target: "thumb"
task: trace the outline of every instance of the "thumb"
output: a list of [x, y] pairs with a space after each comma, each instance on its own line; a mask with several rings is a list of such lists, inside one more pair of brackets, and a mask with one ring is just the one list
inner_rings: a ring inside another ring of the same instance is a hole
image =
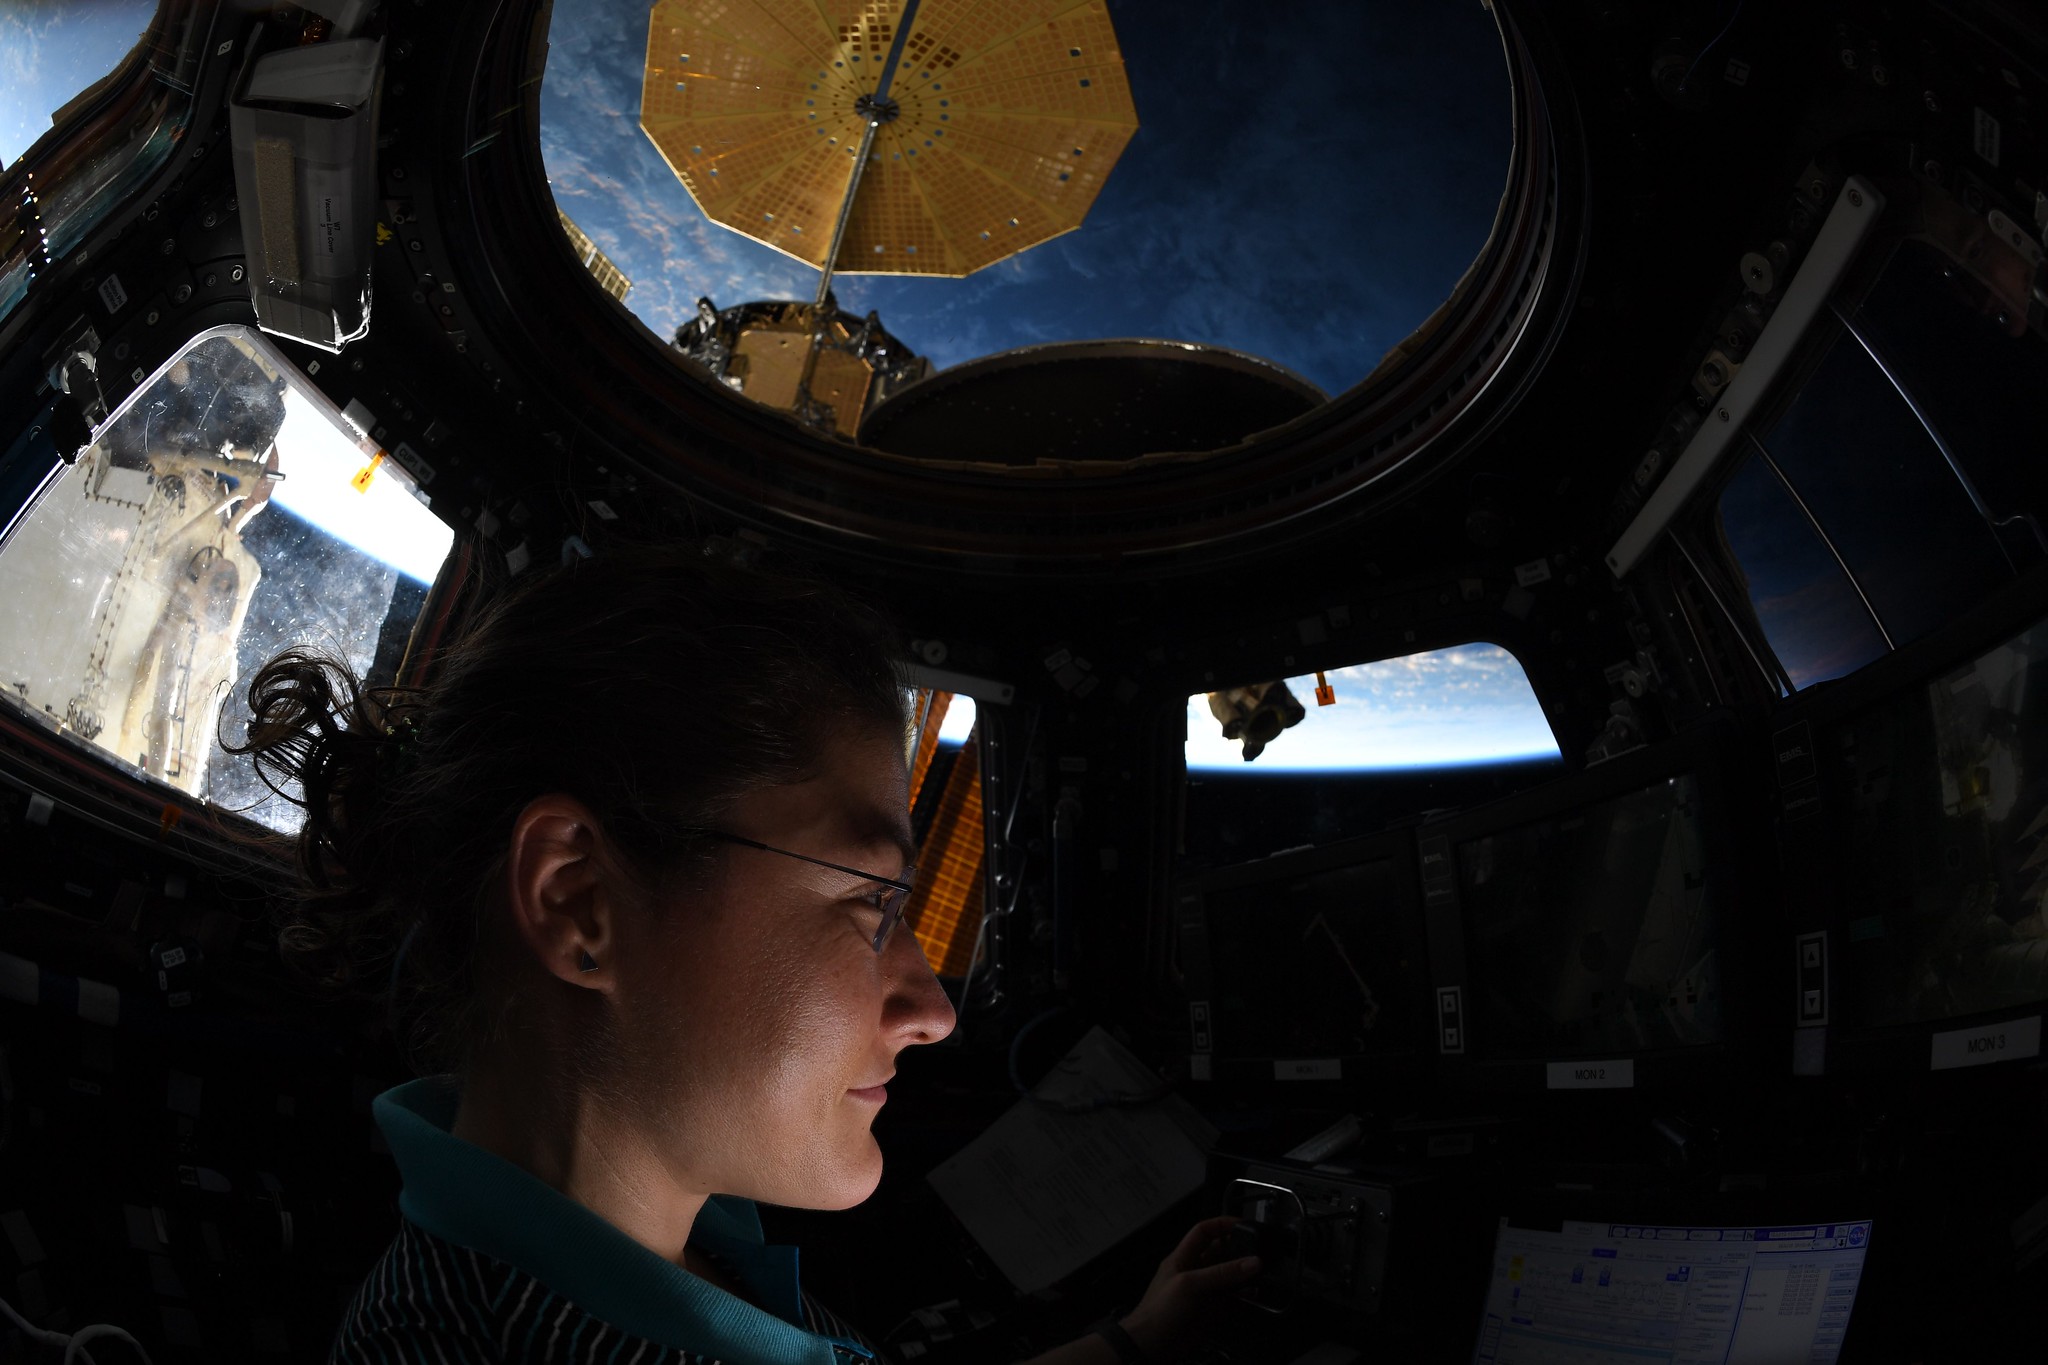
[[1205, 1295], [1224, 1292], [1250, 1282], [1259, 1272], [1262, 1263], [1258, 1257], [1247, 1257], [1185, 1272], [1179, 1277], [1186, 1286]]
[[1193, 1225], [1184, 1235], [1168, 1259], [1175, 1261], [1196, 1256], [1211, 1242], [1229, 1232], [1240, 1220], [1234, 1216], [1226, 1214], [1205, 1219]]

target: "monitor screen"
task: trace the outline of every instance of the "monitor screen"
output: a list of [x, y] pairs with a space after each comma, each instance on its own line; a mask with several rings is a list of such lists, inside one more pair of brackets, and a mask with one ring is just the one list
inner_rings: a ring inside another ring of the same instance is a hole
[[2048, 1000], [2048, 670], [2048, 623], [2043, 623], [1889, 704], [1860, 713], [1817, 734], [1819, 758], [1833, 773], [1831, 801], [1847, 828], [1838, 828], [1834, 865], [1842, 896], [1850, 1021], [1871, 1027], [1969, 1015]]
[[1503, 1218], [1473, 1360], [1488, 1365], [1526, 1365], [1566, 1361], [1579, 1365], [1639, 1365], [1648, 1359], [1687, 1365], [1761, 1365], [1794, 1360], [1806, 1365], [1834, 1365], [1846, 1332], [1872, 1229], [1870, 1220], [1771, 1227], [1682, 1227], [1566, 1221], [1557, 1231], [1517, 1228]]
[[1414, 1003], [1421, 971], [1419, 904], [1407, 893], [1394, 857], [1389, 856], [1207, 892], [1206, 905], [1214, 989], [1216, 1052], [1225, 1056], [1295, 1058], [1385, 1054], [1414, 1047]]
[[1617, 796], [1463, 840], [1454, 850], [1467, 965], [1469, 1029], [1473, 1052], [1494, 1057], [1563, 1058], [1638, 1053], [1721, 1041], [1722, 999], [1717, 953], [1717, 913], [1704, 850], [1698, 780], [1687, 773]]

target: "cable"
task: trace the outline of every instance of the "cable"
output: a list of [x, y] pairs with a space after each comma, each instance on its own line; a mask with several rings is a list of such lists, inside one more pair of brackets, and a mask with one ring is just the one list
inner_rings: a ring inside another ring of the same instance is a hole
[[1045, 1021], [1068, 1011], [1072, 1007], [1063, 1004], [1053, 1006], [1037, 1015], [1020, 1027], [1010, 1045], [1008, 1059], [1009, 1075], [1014, 1088], [1021, 1096], [1031, 1094], [1031, 1087], [1026, 1084], [1021, 1075], [1019, 1063], [1022, 1045], [1029, 1034]]
[[64, 1348], [64, 1365], [81, 1360], [87, 1365], [94, 1365], [93, 1359], [83, 1348], [90, 1339], [106, 1338], [121, 1342], [132, 1348], [145, 1365], [149, 1365], [150, 1357], [135, 1339], [120, 1328], [105, 1324], [88, 1326], [71, 1335], [49, 1330], [36, 1328], [4, 1299], [0, 1299], [0, 1311], [35, 1343], [54, 1348]]
[[1735, 7], [1727, 22], [1711, 41], [1700, 50], [1677, 86], [1678, 92], [1683, 93], [1688, 88], [1691, 77], [1707, 54], [1725, 38], [1743, 9], [1745, 0], [1736, 0]]
[[[1045, 1108], [1069, 1114], [1091, 1113], [1108, 1108], [1150, 1104], [1166, 1097], [1173, 1089], [1169, 1081], [1146, 1091], [1104, 1094], [1095, 1099], [1075, 1102], [1046, 1099], [1023, 1081], [1019, 1064], [1022, 1045], [1026, 1037], [1041, 1024], [1072, 1009], [1069, 1005], [1061, 1004], [1050, 1007], [1026, 1022], [1014, 1036], [1009, 1051], [1009, 1073], [1013, 1086], [1020, 1095]], [[1070, 1059], [1064, 1059], [1051, 1069], [1055, 1072], [1067, 1069]]]
[[[950, 1035], [950, 1041], [955, 1047], [964, 1046], [964, 1026], [965, 1016], [971, 1002], [971, 994], [976, 971], [980, 963], [992, 924], [996, 916], [1009, 913], [998, 906], [992, 911], [985, 909], [979, 924], [972, 954], [960, 990], [956, 1012], [955, 1025]], [[1021, 879], [1013, 899], [1012, 909], [1017, 897], [1022, 895]]]
[[70, 1339], [61, 1333], [36, 1328], [23, 1317], [9, 1303], [0, 1298], [0, 1308], [29, 1339], [38, 1344], [56, 1347], [68, 1346]]
[[119, 1328], [108, 1324], [97, 1324], [82, 1329], [71, 1337], [64, 1356], [64, 1365], [73, 1365], [74, 1360], [82, 1359], [88, 1365], [93, 1365], [92, 1357], [84, 1352], [83, 1347], [88, 1340], [103, 1337], [124, 1343], [132, 1349], [145, 1364], [149, 1365], [149, 1357], [135, 1338]]

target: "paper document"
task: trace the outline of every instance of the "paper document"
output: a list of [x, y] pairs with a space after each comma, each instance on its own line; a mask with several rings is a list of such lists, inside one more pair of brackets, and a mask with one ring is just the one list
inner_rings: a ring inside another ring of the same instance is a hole
[[1161, 1080], [1099, 1027], [1092, 1029], [1035, 1089], [980, 1136], [929, 1173], [933, 1188], [1017, 1289], [1029, 1293], [1049, 1287], [1135, 1232], [1202, 1185], [1217, 1130], [1180, 1097], [1162, 1093]]

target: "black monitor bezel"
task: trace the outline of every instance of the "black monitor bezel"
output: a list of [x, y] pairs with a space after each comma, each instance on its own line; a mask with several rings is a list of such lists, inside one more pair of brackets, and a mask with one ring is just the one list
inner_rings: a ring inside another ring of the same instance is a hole
[[[1406, 1005], [1411, 1026], [1400, 1050], [1383, 1053], [1339, 1053], [1314, 1059], [1227, 1054], [1195, 1044], [1194, 1056], [1207, 1058], [1208, 1081], [1236, 1095], [1298, 1099], [1306, 1107], [1325, 1107], [1350, 1101], [1349, 1088], [1362, 1081], [1425, 1080], [1430, 1068], [1431, 1021], [1427, 944], [1412, 828], [1404, 827], [1322, 845], [1279, 852], [1265, 858], [1199, 873], [1177, 883], [1173, 898], [1174, 925], [1191, 1012], [1213, 999], [1215, 967], [1207, 951], [1212, 894], [1373, 862], [1390, 861], [1394, 872], [1396, 901], [1409, 919], [1418, 964], [1415, 987]], [[1335, 1061], [1341, 1070], [1336, 1077], [1282, 1076], [1276, 1065], [1295, 1061]]]
[[[1772, 712], [1768, 728], [1774, 756], [1783, 746], [1779, 741], [1803, 724], [1809, 741], [1817, 746], [1827, 731], [1923, 691], [1933, 681], [2038, 624], [2048, 622], [2048, 564], [2032, 570], [1938, 630], [1875, 661], [1843, 679], [1824, 683], [1786, 699]], [[1780, 947], [1788, 980], [1796, 971], [1793, 946], [1800, 934], [1825, 933], [1832, 995], [1850, 983], [1838, 958], [1853, 914], [1839, 880], [1830, 875], [1845, 847], [1837, 827], [1822, 823], [1818, 848], [1808, 852], [1807, 820], [1826, 817], [1829, 805], [1824, 772], [1817, 767], [1811, 780], [1777, 780], [1772, 805], [1780, 865], [1788, 901], [1787, 936]], [[2026, 1005], [1936, 1019], [1881, 1025], [1848, 1024], [1831, 999], [1819, 1045], [1807, 1047], [1806, 1073], [1869, 1075], [1930, 1074], [1934, 1037], [2048, 1015], [2048, 997]], [[1942, 1070], [1960, 1079], [1967, 1074], [2002, 1076], [2024, 1057], [2008, 1062]], [[1787, 993], [1778, 1019], [1797, 1030], [1797, 991]]]
[[[1628, 794], [1681, 775], [1692, 775], [1699, 785], [1706, 858], [1726, 890], [1718, 891], [1724, 1016], [1721, 1042], [1614, 1054], [1633, 1063], [1632, 1091], [1727, 1085], [1754, 1073], [1761, 1013], [1756, 951], [1766, 914], [1759, 894], [1766, 880], [1754, 857], [1768, 836], [1768, 826], [1749, 799], [1755, 746], [1745, 728], [1728, 712], [1712, 712], [1697, 727], [1671, 739], [1630, 751], [1501, 801], [1425, 824], [1418, 832], [1418, 846], [1425, 861], [1438, 854], [1451, 860], [1444, 877], [1425, 877], [1433, 981], [1439, 989], [1456, 986], [1469, 1007], [1471, 981], [1455, 869], [1458, 845]], [[1467, 1023], [1463, 1050], [1453, 1050], [1438, 1038], [1439, 1072], [1449, 1089], [1571, 1093], [1571, 1088], [1550, 1085], [1552, 1063], [1595, 1064], [1606, 1057], [1513, 1058], [1487, 1055], [1483, 1039], [1472, 1039]]]

